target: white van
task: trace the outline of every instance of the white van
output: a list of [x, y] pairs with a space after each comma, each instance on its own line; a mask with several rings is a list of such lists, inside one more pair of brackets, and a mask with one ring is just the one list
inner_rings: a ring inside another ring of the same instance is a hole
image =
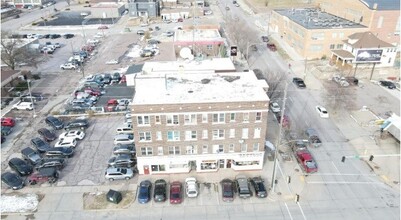
[[134, 135], [132, 134], [120, 134], [116, 135], [114, 139], [114, 143], [115, 145], [120, 144], [122, 145], [127, 144], [133, 144], [134, 142]]
[[33, 110], [33, 104], [30, 102], [20, 102], [18, 103], [14, 105], [13, 104], [13, 109], [18, 110]]
[[126, 124], [126, 125], [119, 127], [116, 129], [117, 134], [133, 134], [133, 130], [131, 125], [130, 127], [130, 124]]

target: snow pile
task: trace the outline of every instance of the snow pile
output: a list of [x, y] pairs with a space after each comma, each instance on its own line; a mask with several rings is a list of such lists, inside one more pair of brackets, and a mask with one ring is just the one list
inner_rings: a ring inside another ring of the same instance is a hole
[[140, 57], [141, 50], [141, 46], [137, 45], [136, 44], [126, 56], [134, 58], [136, 58]]
[[0, 208], [0, 212], [3, 213], [11, 213], [15, 212], [19, 213], [28, 212], [32, 212], [36, 210], [39, 203], [38, 196], [39, 195], [33, 194], [26, 194], [22, 195], [2, 195], [1, 197]]

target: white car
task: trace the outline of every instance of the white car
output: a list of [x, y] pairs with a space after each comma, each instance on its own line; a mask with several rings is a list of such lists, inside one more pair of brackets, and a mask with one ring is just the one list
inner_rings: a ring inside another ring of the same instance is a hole
[[70, 147], [75, 148], [77, 143], [76, 140], [77, 139], [71, 138], [62, 138], [64, 139], [59, 139], [59, 140], [55, 145], [55, 147]]
[[13, 105], [13, 109], [18, 110], [33, 110], [33, 104], [30, 102], [21, 102], [21, 101], [18, 103]]
[[115, 59], [111, 60], [110, 60], [105, 63], [108, 65], [119, 64], [119, 61]]
[[325, 108], [321, 106], [316, 106], [316, 110], [321, 118], [329, 118], [329, 114]]
[[204, 15], [211, 15], [214, 13], [210, 10], [206, 10], [205, 12], [204, 10]]
[[60, 141], [62, 139], [76, 139], [81, 140], [85, 137], [85, 133], [83, 131], [79, 130], [73, 130], [69, 131], [62, 133], [59, 137]]
[[272, 112], [276, 113], [281, 111], [279, 104], [275, 102], [271, 102], [273, 103], [270, 103], [270, 107], [272, 111]]
[[193, 177], [187, 177], [185, 181], [186, 184], [185, 185], [186, 193], [189, 198], [193, 198], [197, 197], [198, 193], [198, 189], [196, 179]]
[[65, 70], [66, 69], [71, 70], [75, 70], [77, 68], [76, 65], [75, 65], [71, 63], [66, 63], [61, 65], [60, 64], [60, 69]]

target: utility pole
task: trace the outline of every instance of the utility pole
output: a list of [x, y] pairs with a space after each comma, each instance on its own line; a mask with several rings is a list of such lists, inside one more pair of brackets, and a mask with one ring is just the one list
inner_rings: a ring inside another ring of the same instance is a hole
[[280, 121], [278, 135], [278, 139], [277, 137], [275, 152], [274, 157], [273, 172], [272, 176], [271, 185], [272, 192], [276, 191], [275, 190], [275, 186], [276, 172], [278, 160], [278, 152], [279, 146], [281, 142], [281, 135], [283, 120], [285, 110], [286, 100], [288, 85], [286, 82], [284, 93], [283, 107], [280, 116]]

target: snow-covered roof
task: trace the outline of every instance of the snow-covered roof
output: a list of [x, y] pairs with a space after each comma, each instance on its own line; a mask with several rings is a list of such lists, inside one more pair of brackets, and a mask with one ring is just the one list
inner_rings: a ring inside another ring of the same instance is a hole
[[183, 103], [232, 102], [255, 101], [269, 101], [267, 94], [260, 85], [253, 71], [247, 72], [218, 73], [168, 74], [161, 76], [153, 76], [139, 75], [136, 79], [136, 93], [132, 103], [135, 105], [150, 104], [176, 104]]
[[218, 29], [183, 29], [181, 30], [176, 30], [175, 33], [174, 41], [177, 42], [182, 42], [180, 41], [189, 42], [196, 41], [194, 42], [205, 41], [218, 41], [222, 43], [223, 39], [220, 34]]

